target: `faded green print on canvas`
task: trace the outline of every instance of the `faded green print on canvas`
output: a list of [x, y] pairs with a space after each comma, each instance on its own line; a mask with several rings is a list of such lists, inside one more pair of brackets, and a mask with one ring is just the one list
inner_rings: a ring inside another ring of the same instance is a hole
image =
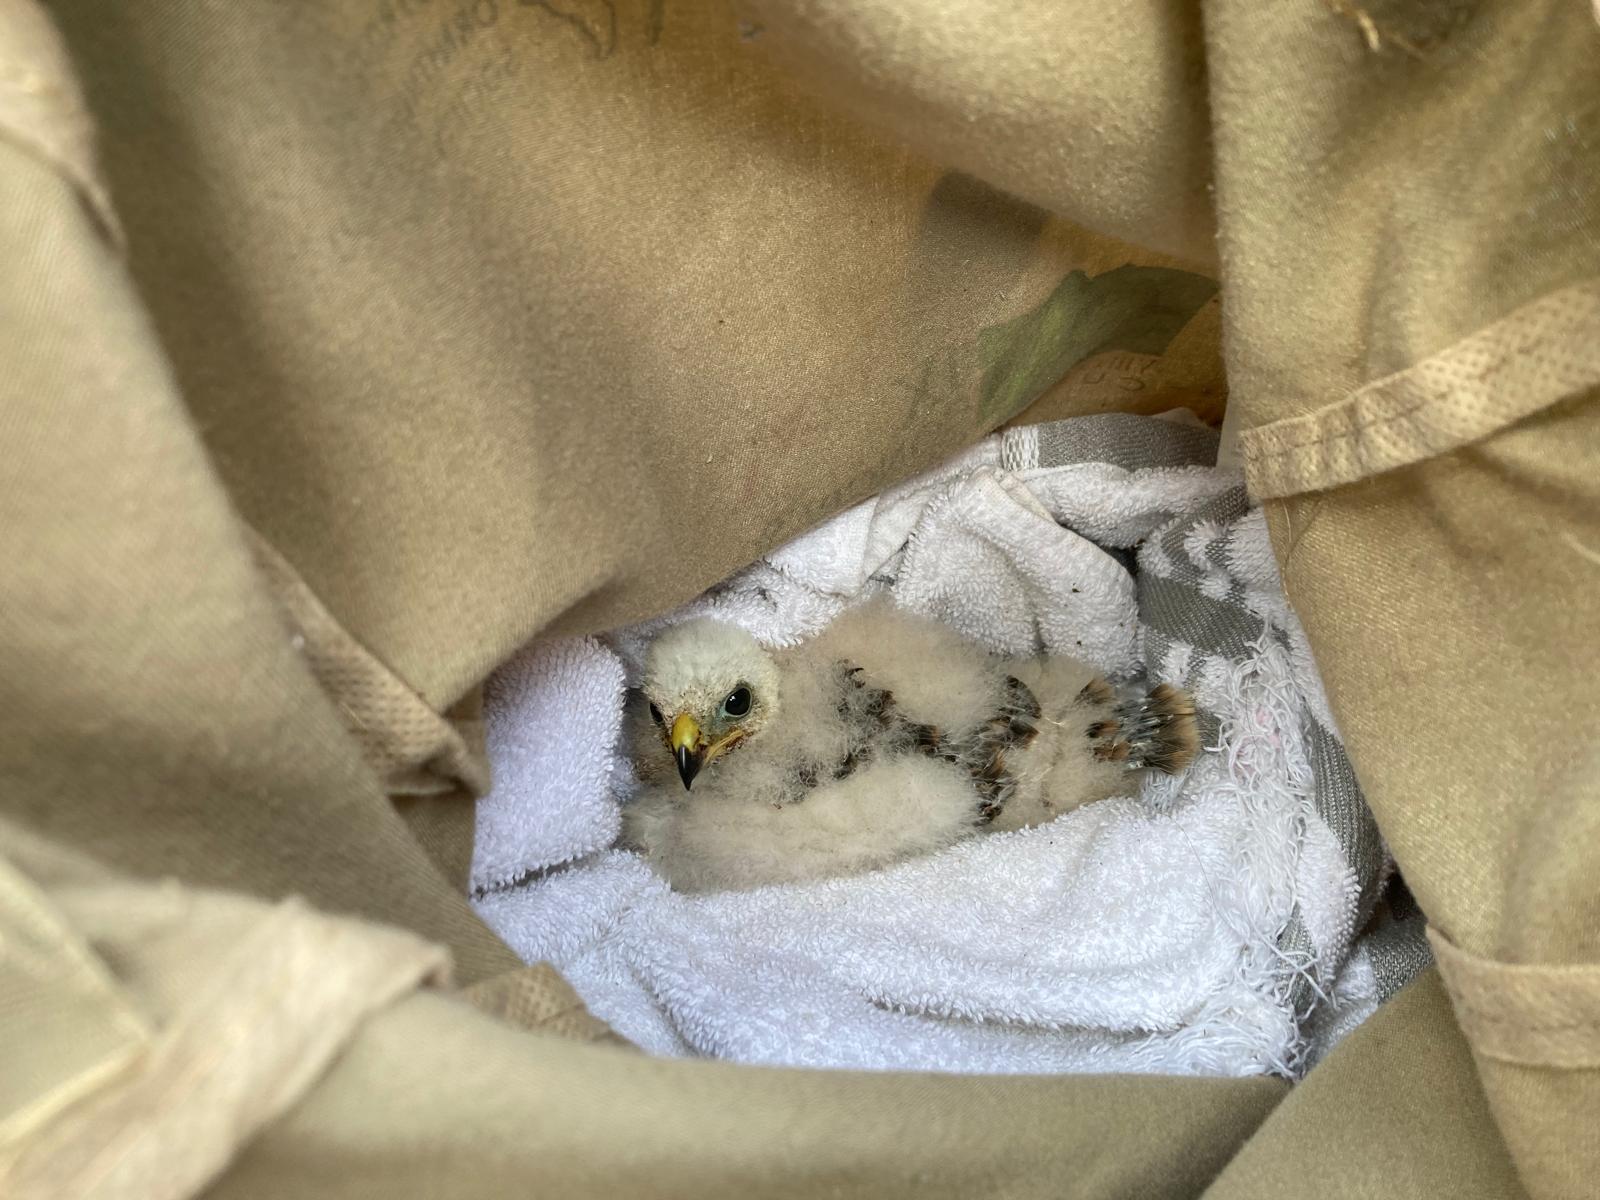
[[1027, 313], [980, 331], [975, 348], [981, 374], [979, 386], [979, 417], [985, 424], [996, 423], [1018, 413], [1078, 363], [1099, 353], [1118, 350], [1158, 356], [1218, 290], [1216, 280], [1178, 269], [1128, 264], [1091, 278], [1081, 270], [1068, 273], [1044, 301]]

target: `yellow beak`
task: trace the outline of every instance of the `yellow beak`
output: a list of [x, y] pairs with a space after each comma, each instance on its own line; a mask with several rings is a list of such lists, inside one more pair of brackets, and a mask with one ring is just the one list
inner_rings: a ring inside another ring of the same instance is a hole
[[687, 790], [702, 766], [703, 758], [700, 749], [701, 730], [697, 722], [687, 712], [677, 715], [671, 726], [669, 738], [683, 784]]

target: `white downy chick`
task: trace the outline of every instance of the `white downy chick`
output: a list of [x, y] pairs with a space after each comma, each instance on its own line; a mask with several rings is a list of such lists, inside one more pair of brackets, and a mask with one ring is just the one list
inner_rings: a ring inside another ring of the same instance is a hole
[[1181, 771], [1199, 751], [1193, 705], [1186, 693], [1164, 686], [1123, 702], [1093, 668], [1068, 658], [1006, 659], [992, 655], [944, 625], [875, 602], [845, 613], [818, 637], [791, 649], [769, 652], [735, 626], [702, 618], [664, 632], [648, 649], [640, 700], [630, 718], [631, 751], [643, 789], [625, 810], [622, 844], [640, 852], [680, 892], [724, 890], [859, 872], [950, 845], [965, 836], [1038, 824], [1091, 801], [1135, 792], [1141, 770]]

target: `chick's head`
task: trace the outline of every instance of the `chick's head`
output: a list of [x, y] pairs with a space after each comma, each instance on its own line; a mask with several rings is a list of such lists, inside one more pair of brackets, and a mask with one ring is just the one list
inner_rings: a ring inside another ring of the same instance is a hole
[[659, 636], [647, 651], [642, 688], [667, 753], [673, 757], [686, 790], [697, 775], [712, 766], [719, 758], [758, 735], [775, 717], [779, 706], [779, 671], [773, 660], [750, 635], [732, 625], [711, 619], [697, 619], [678, 625]]

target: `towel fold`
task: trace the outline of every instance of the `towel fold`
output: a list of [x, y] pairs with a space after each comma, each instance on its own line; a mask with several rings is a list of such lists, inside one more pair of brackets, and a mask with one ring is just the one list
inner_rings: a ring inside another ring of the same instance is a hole
[[[1238, 474], [1213, 467], [1216, 434], [1179, 422], [1108, 414], [1003, 433], [932, 472], [843, 513], [670, 615], [603, 640], [537, 646], [498, 676], [488, 696], [494, 792], [481, 807], [476, 879], [480, 913], [524, 958], [555, 963], [598, 1015], [645, 1050], [775, 1064], [1000, 1072], [1127, 1071], [1227, 1074], [1296, 1073], [1311, 1050], [1313, 1021], [1379, 888], [1384, 856], [1325, 703], [1300, 626], [1284, 601], [1261, 515], [1248, 507]], [[647, 641], [668, 624], [707, 612], [737, 623], [768, 645], [789, 645], [820, 630], [847, 605], [886, 591], [897, 605], [944, 621], [1001, 653], [1068, 653], [1119, 677], [1138, 673], [1191, 688], [1200, 704], [1209, 751], [1181, 778], [1152, 777], [1138, 797], [1092, 804], [1035, 829], [973, 838], [946, 851], [857, 877], [691, 897], [674, 894], [634, 855], [609, 849], [629, 776], [613, 767], [624, 673], [634, 678]]]

